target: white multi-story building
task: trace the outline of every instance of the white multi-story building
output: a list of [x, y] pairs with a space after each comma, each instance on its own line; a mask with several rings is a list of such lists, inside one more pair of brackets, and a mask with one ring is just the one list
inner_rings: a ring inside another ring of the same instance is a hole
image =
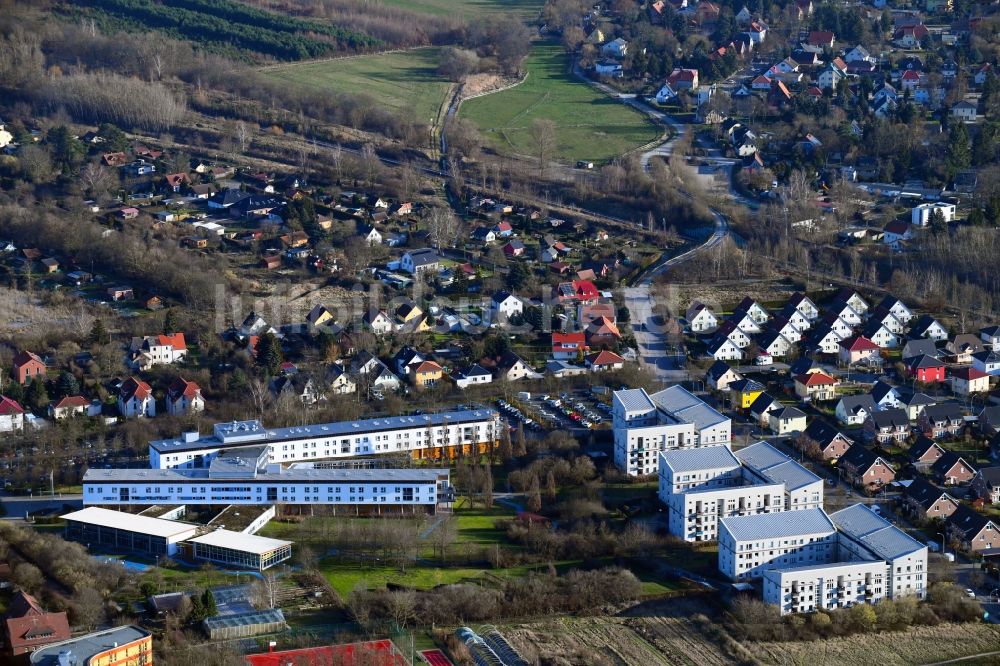
[[759, 483], [783, 484], [785, 493], [784, 510], [789, 511], [819, 508], [823, 506], [824, 489], [822, 479], [766, 442], [761, 441], [739, 450], [735, 452], [735, 457], [740, 460], [749, 476]]
[[670, 533], [688, 542], [708, 541], [717, 539], [718, 522], [719, 518], [783, 511], [785, 488], [782, 483], [760, 483], [746, 474], [739, 461], [727, 447], [716, 446], [694, 449], [667, 451], [660, 454], [659, 498], [668, 508], [668, 523]]
[[921, 599], [925, 597], [927, 588], [927, 568], [928, 548], [872, 511], [866, 504], [856, 504], [829, 515], [839, 532], [839, 560], [884, 561], [888, 567], [885, 594], [892, 599], [913, 594]]
[[821, 507], [804, 510], [731, 517], [719, 519], [718, 555], [719, 571], [732, 580], [739, 581], [762, 577], [767, 570], [830, 563], [835, 561], [837, 553], [837, 535], [835, 526]]
[[197, 469], [207, 467], [220, 452], [230, 448], [251, 445], [267, 445], [269, 463], [287, 463], [406, 452], [419, 459], [450, 458], [461, 448], [468, 453], [485, 451], [489, 442], [498, 443], [502, 427], [498, 413], [491, 410], [468, 410], [409, 416], [390, 417], [279, 428], [266, 428], [257, 420], [215, 424], [212, 435], [202, 436], [197, 432], [185, 433], [179, 438], [151, 441], [149, 445], [150, 466], [155, 469]]
[[729, 447], [731, 440], [731, 420], [679, 385], [650, 395], [643, 389], [629, 389], [614, 392], [613, 399], [614, 458], [616, 466], [630, 476], [656, 475], [659, 469], [658, 453], [666, 450], [714, 446]]
[[217, 455], [206, 469], [90, 469], [83, 476], [83, 502], [85, 506], [127, 506], [161, 504], [200, 505], [323, 505], [348, 509], [353, 513], [362, 509], [366, 511], [434, 510], [451, 502], [450, 474], [448, 469], [421, 468], [401, 469], [323, 467], [323, 463], [299, 463], [287, 466], [267, 462], [267, 446], [256, 445], [228, 449]]
[[782, 615], [797, 613], [844, 608], [861, 603], [876, 603], [886, 597], [887, 564], [882, 561], [846, 562], [769, 570], [763, 573], [763, 599], [765, 603], [777, 605]]

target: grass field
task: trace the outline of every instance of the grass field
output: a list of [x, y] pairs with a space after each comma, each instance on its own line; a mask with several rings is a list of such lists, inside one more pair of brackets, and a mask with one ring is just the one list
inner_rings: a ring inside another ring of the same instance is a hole
[[513, 12], [527, 20], [535, 18], [543, 5], [542, 0], [383, 0], [383, 4], [426, 14], [456, 16], [464, 18], [474, 18], [486, 15], [504, 12]]
[[573, 77], [568, 70], [569, 58], [558, 45], [541, 44], [534, 47], [526, 62], [528, 77], [524, 82], [510, 89], [470, 100], [462, 105], [460, 115], [476, 123], [484, 132], [491, 143], [500, 150], [529, 155], [533, 154], [533, 143], [529, 131], [532, 122], [539, 118], [552, 120], [557, 128], [556, 158], [566, 161], [589, 160], [602, 163], [660, 136], [660, 130], [641, 114]]
[[436, 117], [449, 89], [449, 83], [437, 74], [440, 48], [430, 47], [402, 52], [286, 65], [266, 70], [268, 75], [299, 85], [348, 93], [369, 95], [377, 103], [396, 111], [404, 112], [419, 122], [431, 123]]

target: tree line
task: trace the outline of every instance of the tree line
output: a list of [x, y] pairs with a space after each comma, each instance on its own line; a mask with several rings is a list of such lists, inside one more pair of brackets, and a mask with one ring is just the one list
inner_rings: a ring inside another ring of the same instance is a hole
[[150, 0], [88, 0], [89, 6], [130, 23], [137, 23], [144, 27], [166, 32], [176, 37], [223, 47], [231, 46], [268, 55], [281, 60], [292, 60], [319, 57], [337, 52], [365, 50], [378, 47], [381, 42], [367, 35], [322, 23], [301, 20], [257, 9], [228, 0], [178, 0], [167, 5], [155, 3]]

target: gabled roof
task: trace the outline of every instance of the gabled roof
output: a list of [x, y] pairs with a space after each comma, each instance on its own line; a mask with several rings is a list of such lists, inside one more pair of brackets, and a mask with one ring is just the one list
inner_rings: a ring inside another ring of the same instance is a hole
[[121, 385], [120, 392], [120, 398], [127, 402], [134, 398], [138, 400], [144, 400], [151, 396], [152, 390], [148, 383], [134, 377], [130, 377]]
[[887, 460], [875, 452], [860, 444], [856, 443], [850, 447], [846, 453], [839, 460], [838, 465], [841, 464], [851, 465], [856, 469], [863, 473], [873, 466], [880, 460], [884, 466], [892, 469]]
[[939, 457], [945, 454], [945, 450], [932, 439], [923, 435], [919, 435], [914, 443], [909, 450], [909, 454], [911, 461], [918, 461], [933, 450], [937, 451]]
[[814, 419], [809, 425], [804, 432], [805, 436], [824, 449], [839, 438], [846, 439], [849, 445], [853, 443], [853, 440], [845, 435], [844, 433], [820, 419]]
[[837, 381], [832, 377], [821, 371], [799, 375], [795, 377], [795, 382], [807, 386], [817, 386], [836, 385]]
[[839, 343], [840, 347], [844, 348], [850, 351], [871, 351], [880, 350], [879, 346], [864, 336], [857, 336], [843, 340]]
[[733, 371], [739, 379], [739, 374], [730, 366], [724, 361], [716, 360], [706, 373], [706, 379], [716, 380], [722, 377], [728, 372]]
[[936, 502], [943, 498], [957, 505], [958, 503], [953, 497], [943, 490], [937, 487], [922, 477], [917, 477], [904, 491], [904, 495], [908, 498], [914, 501], [926, 510], [931, 508]]
[[742, 393], [764, 392], [765, 388], [761, 383], [749, 378], [742, 378], [730, 384], [730, 389]]
[[193, 399], [199, 395], [201, 390], [197, 383], [185, 380], [183, 377], [179, 377], [172, 382], [167, 391], [168, 399], [175, 401], [183, 397], [189, 399]]
[[13, 357], [12, 363], [14, 368], [18, 368], [32, 362], [38, 363], [44, 366], [45, 364], [41, 357], [34, 353], [29, 351], [21, 351]]
[[920, 369], [932, 369], [945, 367], [945, 365], [938, 359], [926, 354], [922, 354], [918, 356], [906, 359], [904, 361], [909, 369], [913, 371]]
[[956, 510], [947, 520], [948, 525], [957, 529], [964, 535], [966, 539], [971, 539], [975, 537], [992, 523], [994, 531], [1000, 532], [1000, 524], [986, 516], [977, 512], [968, 506], [963, 504], [959, 504]]
[[[52, 404], [53, 409], [75, 408], [86, 407], [89, 405], [89, 401], [82, 396], [67, 396]], [[0, 414], [2, 414], [2, 408], [0, 408]]]
[[932, 422], [951, 421], [959, 421], [963, 420], [962, 408], [958, 405], [954, 403], [941, 403], [925, 406], [922, 413]]
[[24, 413], [24, 409], [19, 403], [8, 397], [0, 395], [0, 416], [10, 416]]
[[909, 427], [909, 420], [905, 411], [898, 408], [886, 409], [888, 410], [877, 411], [871, 414], [870, 418], [877, 428], [892, 428]]
[[867, 414], [871, 414], [877, 410], [874, 398], [870, 394], [847, 395], [841, 398], [840, 403], [847, 414], [857, 414], [863, 411]]
[[943, 475], [957, 465], [963, 466], [970, 470], [973, 475], [977, 472], [976, 468], [956, 453], [952, 451], [948, 451], [932, 465], [932, 469], [936, 474]]

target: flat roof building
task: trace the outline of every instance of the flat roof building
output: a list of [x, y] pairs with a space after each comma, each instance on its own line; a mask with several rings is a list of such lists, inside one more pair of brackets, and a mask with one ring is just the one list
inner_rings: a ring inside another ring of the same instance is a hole
[[614, 458], [616, 466], [630, 476], [642, 476], [656, 474], [659, 466], [658, 453], [665, 450], [715, 446], [730, 446], [732, 421], [678, 384], [651, 395], [643, 389], [627, 389], [614, 392], [612, 406], [614, 441]]
[[849, 607], [859, 603], [875, 603], [887, 597], [887, 564], [881, 560], [864, 562], [853, 561], [768, 570], [763, 573], [763, 599], [765, 603], [777, 605], [781, 614], [800, 613]]
[[143, 516], [91, 506], [62, 516], [65, 523], [65, 538], [84, 544], [89, 548], [110, 549], [118, 552], [127, 551], [157, 556], [174, 556], [177, 552], [179, 543], [195, 536], [200, 527], [192, 524]]
[[762, 483], [781, 483], [785, 486], [786, 500], [784, 504], [785, 510], [790, 511], [805, 509], [819, 508], [823, 506], [824, 489], [822, 479], [765, 441], [761, 441], [734, 452], [745, 468]]
[[34, 666], [110, 666], [120, 664], [128, 664], [132, 666], [153, 666], [152, 638], [150, 633], [136, 626], [127, 625], [108, 630], [96, 632], [47, 646], [32, 652], [28, 662]]
[[716, 446], [660, 452], [659, 499], [668, 506], [669, 529], [672, 534], [690, 542], [716, 539], [718, 535], [717, 521], [722, 518], [822, 507], [823, 489], [822, 480], [766, 442], [759, 442], [733, 453], [726, 447]]
[[267, 463], [286, 463], [406, 452], [418, 459], [446, 459], [456, 456], [460, 448], [470, 454], [484, 451], [489, 443], [499, 441], [501, 424], [498, 412], [485, 409], [456, 411], [420, 415], [387, 417], [279, 428], [266, 428], [257, 420], [238, 421], [215, 424], [211, 435], [202, 436], [197, 432], [187, 432], [176, 438], [150, 441], [149, 446], [150, 466], [155, 469], [181, 468], [196, 469], [208, 467], [219, 452], [227, 449], [252, 445], [266, 448]]
[[719, 571], [732, 580], [739, 581], [761, 577], [764, 572], [771, 569], [830, 563], [835, 560], [837, 543], [836, 528], [821, 507], [801, 510], [724, 518], [719, 520]]
[[761, 483], [747, 474], [739, 461], [726, 446], [713, 446], [694, 449], [679, 449], [660, 453], [659, 498], [668, 508], [668, 525], [670, 533], [688, 542], [709, 541], [717, 538], [718, 519], [726, 517], [783, 511], [785, 486], [779, 483]]
[[219, 529], [203, 535], [190, 539], [194, 558], [213, 562], [227, 566], [251, 569], [261, 571], [291, 558], [292, 542], [236, 532], [223, 529]]
[[223, 451], [204, 469], [89, 469], [83, 477], [83, 501], [86, 506], [125, 506], [168, 503], [190, 505], [325, 505], [354, 513], [392, 511], [436, 511], [438, 505], [449, 505], [451, 500], [450, 469], [420, 468], [392, 469], [370, 468], [330, 468], [318, 463], [298, 463], [287, 466], [266, 463], [251, 456], [242, 457], [243, 448]]
[[839, 559], [883, 561], [888, 565], [886, 596], [895, 598], [912, 594], [922, 599], [926, 596], [928, 547], [918, 541], [873, 512], [867, 505], [859, 503], [831, 514], [830, 518], [839, 530]]

